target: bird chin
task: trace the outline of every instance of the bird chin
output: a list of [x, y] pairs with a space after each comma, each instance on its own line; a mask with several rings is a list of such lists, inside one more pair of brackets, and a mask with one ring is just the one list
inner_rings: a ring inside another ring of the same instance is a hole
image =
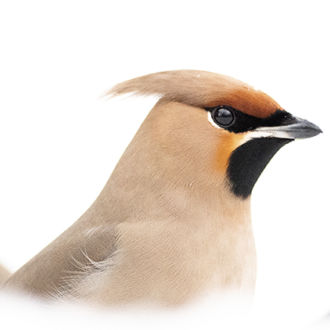
[[229, 181], [231, 190], [233, 194], [240, 198], [245, 199], [249, 197], [256, 182], [264, 169], [275, 154], [281, 147], [294, 140], [290, 138], [260, 137], [256, 138], [252, 138], [238, 147], [238, 148], [233, 151], [229, 159], [229, 163], [227, 169], [227, 177]]

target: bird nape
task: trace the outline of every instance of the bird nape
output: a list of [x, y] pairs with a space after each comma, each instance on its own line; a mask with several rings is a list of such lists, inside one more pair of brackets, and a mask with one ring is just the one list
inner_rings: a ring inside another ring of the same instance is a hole
[[295, 139], [311, 137], [322, 132], [316, 125], [292, 115], [266, 94], [230, 77], [204, 71], [183, 70], [156, 73], [133, 79], [119, 84], [109, 91], [109, 95], [132, 93], [161, 96], [159, 100], [149, 114], [126, 150], [99, 196], [87, 211], [67, 230], [9, 278], [6, 287], [18, 288], [45, 297], [68, 299], [82, 299], [89, 302], [111, 305], [138, 302], [151, 302], [162, 305], [175, 305], [184, 303], [210, 291], [226, 292], [230, 289], [254, 289], [256, 273], [256, 255], [250, 215], [250, 197], [253, 187], [262, 171], [273, 156], [282, 146]]

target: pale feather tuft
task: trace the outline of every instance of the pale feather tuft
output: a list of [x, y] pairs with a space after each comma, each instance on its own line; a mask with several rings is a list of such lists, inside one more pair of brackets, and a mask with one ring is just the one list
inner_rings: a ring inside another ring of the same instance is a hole
[[67, 275], [63, 276], [61, 284], [56, 286], [52, 288], [53, 290], [48, 295], [57, 300], [74, 300], [81, 296], [86, 295], [96, 284], [98, 278], [101, 278], [104, 273], [110, 271], [116, 262], [114, 260], [119, 251], [114, 252], [105, 259], [104, 260], [96, 261], [90, 257], [85, 249], [81, 249], [80, 252], [83, 257], [82, 262], [73, 256], [71, 256], [72, 263], [75, 269], [73, 270], [67, 271]]
[[227, 76], [204, 71], [192, 70], [177, 70], [173, 71], [166, 71], [147, 75], [132, 79], [115, 85], [107, 94], [114, 96], [128, 93], [132, 93], [142, 95], [156, 95], [170, 100], [188, 104], [194, 106], [204, 106], [209, 104], [215, 98], [217, 98], [235, 87], [248, 86], [242, 82]]
[[225, 75], [218, 74], [205, 71], [189, 70], [176, 70], [174, 71], [166, 71], [147, 75], [132, 79], [115, 85], [106, 95], [111, 96], [116, 96], [129, 93], [141, 95], [155, 95], [167, 100], [183, 103], [192, 106], [204, 108], [220, 105], [229, 105], [239, 110], [258, 117], [267, 117], [275, 111], [281, 108], [275, 101], [266, 94], [240, 81]]

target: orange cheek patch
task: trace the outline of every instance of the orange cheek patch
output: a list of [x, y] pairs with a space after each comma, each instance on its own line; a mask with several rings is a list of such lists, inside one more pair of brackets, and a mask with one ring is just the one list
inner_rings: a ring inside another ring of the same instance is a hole
[[224, 174], [227, 170], [229, 159], [231, 154], [243, 141], [247, 133], [233, 133], [226, 131], [224, 131], [219, 135], [218, 144], [216, 147], [216, 155], [214, 163], [214, 169]]

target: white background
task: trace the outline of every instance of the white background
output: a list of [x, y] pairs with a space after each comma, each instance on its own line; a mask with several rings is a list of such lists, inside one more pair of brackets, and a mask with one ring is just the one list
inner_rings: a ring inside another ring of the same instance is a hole
[[[330, 310], [330, 236], [329, 195], [330, 69], [330, 25], [328, 1], [55, 1], [8, 1], [0, 1], [0, 212], [0, 262], [14, 271], [74, 222], [96, 198], [122, 153], [154, 102], [152, 98], [123, 98], [106, 101], [100, 96], [115, 83], [147, 73], [175, 69], [198, 69], [227, 74], [247, 82], [271, 95], [289, 112], [318, 124], [325, 133], [312, 139], [291, 143], [276, 155], [259, 180], [253, 194], [253, 221], [258, 254], [258, 278], [255, 302], [255, 313], [273, 313], [277, 322], [289, 316], [308, 324]], [[2, 297], [0, 304], [5, 311], [3, 321], [16, 320], [15, 302]], [[211, 324], [217, 324], [217, 305], [208, 319]], [[37, 306], [36, 318], [44, 317]], [[20, 310], [24, 310], [24, 302], [17, 302]]]

